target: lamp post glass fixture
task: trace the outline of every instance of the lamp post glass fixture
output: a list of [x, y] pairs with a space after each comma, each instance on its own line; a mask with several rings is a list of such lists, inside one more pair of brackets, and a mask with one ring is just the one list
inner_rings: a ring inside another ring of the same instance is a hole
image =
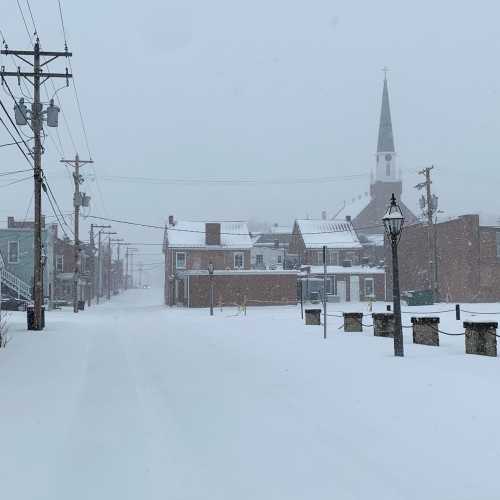
[[402, 332], [401, 311], [400, 298], [399, 273], [397, 247], [400, 239], [404, 222], [404, 218], [400, 208], [396, 201], [395, 194], [392, 195], [389, 206], [383, 218], [383, 222], [386, 233], [391, 243], [392, 257], [393, 294], [394, 314], [394, 350], [395, 356], [404, 356], [403, 337]]
[[214, 293], [213, 286], [213, 282], [214, 266], [212, 262], [210, 261], [208, 265], [209, 280], [210, 286], [210, 315], [213, 316], [213, 291]]

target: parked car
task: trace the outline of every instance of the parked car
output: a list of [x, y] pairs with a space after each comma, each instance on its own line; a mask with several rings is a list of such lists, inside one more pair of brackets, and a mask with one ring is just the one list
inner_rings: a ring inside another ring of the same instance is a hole
[[26, 309], [26, 301], [17, 298], [7, 297], [8, 298], [3, 298], [1, 301], [1, 308], [2, 310], [13, 311], [25, 311]]

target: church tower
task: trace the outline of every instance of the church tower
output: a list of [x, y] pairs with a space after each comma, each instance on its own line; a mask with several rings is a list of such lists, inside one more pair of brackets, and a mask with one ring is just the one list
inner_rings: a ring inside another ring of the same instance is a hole
[[379, 125], [375, 173], [374, 179], [371, 185], [371, 193], [372, 197], [385, 197], [394, 193], [399, 200], [402, 192], [402, 185], [397, 166], [397, 156], [395, 150], [389, 99], [387, 76], [385, 73], [383, 85], [382, 101]]
[[[383, 84], [382, 101], [379, 125], [375, 170], [372, 174], [370, 185], [370, 202], [357, 214], [348, 214], [353, 216], [353, 224], [360, 234], [368, 235], [373, 234], [384, 234], [384, 229], [381, 222], [392, 194], [396, 197], [405, 217], [405, 224], [413, 224], [418, 220], [413, 213], [409, 210], [401, 199], [402, 193], [402, 181], [397, 163], [397, 156], [395, 148], [389, 99], [387, 76], [387, 69], [383, 69], [385, 73]], [[350, 209], [346, 206], [345, 213]]]

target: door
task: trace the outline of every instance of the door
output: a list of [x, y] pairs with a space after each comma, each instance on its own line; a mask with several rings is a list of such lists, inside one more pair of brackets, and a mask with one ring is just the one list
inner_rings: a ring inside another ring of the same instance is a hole
[[337, 280], [337, 294], [339, 297], [341, 302], [345, 302], [346, 300], [346, 282], [343, 280]]
[[350, 301], [353, 302], [359, 302], [360, 300], [360, 291], [359, 276], [351, 276], [350, 279]]

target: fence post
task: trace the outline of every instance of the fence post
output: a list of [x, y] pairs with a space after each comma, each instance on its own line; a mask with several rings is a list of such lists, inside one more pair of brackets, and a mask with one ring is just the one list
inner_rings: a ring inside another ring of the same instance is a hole
[[460, 304], [456, 304], [455, 309], [456, 315], [456, 319], [458, 322], [461, 318], [461, 315]]

